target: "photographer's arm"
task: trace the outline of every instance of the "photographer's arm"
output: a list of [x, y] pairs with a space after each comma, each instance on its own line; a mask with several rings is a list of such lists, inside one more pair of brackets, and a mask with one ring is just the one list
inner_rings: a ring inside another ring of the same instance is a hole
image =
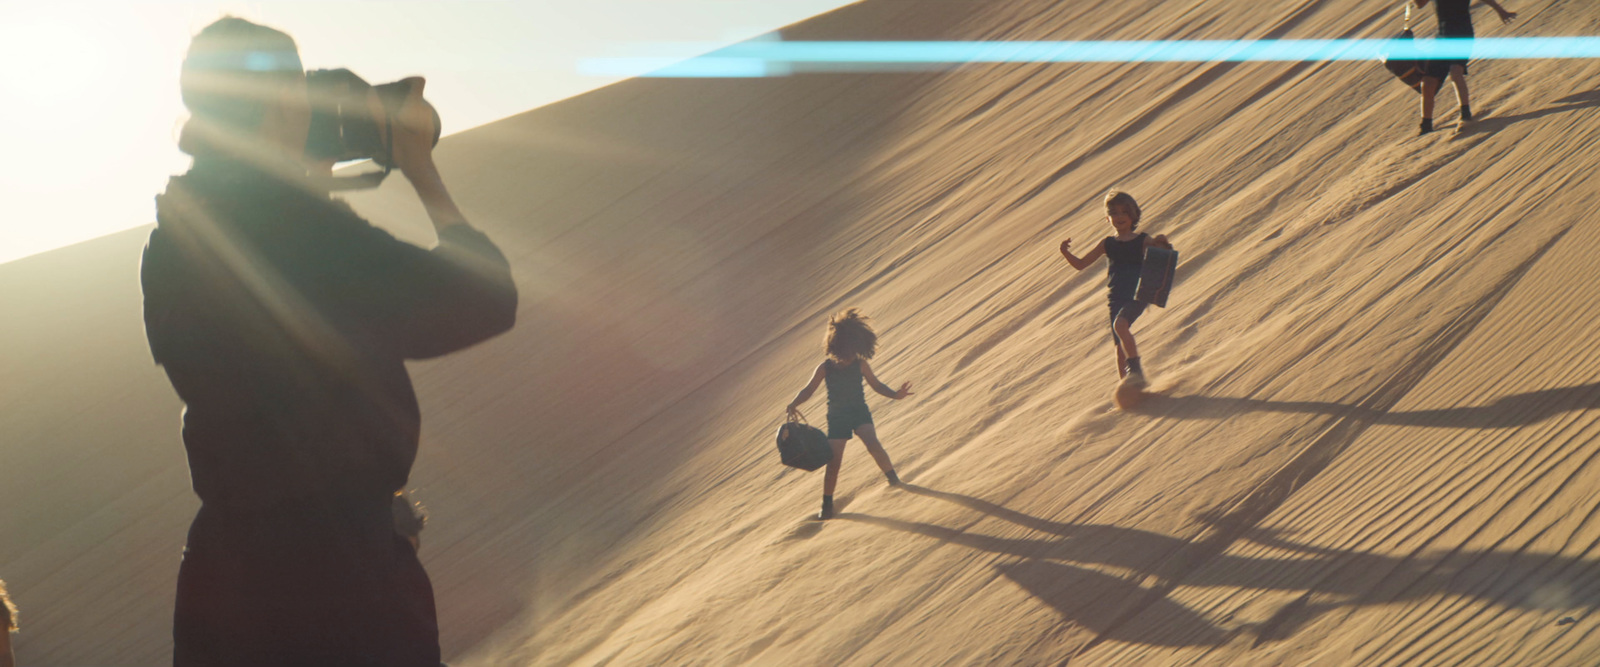
[[412, 87], [398, 115], [394, 137], [394, 161], [414, 187], [438, 233], [439, 245], [429, 252], [399, 241], [380, 231], [367, 227], [376, 236], [367, 247], [387, 249], [366, 275], [374, 281], [366, 291], [362, 307], [372, 314], [375, 327], [406, 358], [428, 358], [461, 349], [510, 329], [516, 318], [517, 292], [506, 257], [485, 234], [469, 225], [445, 186], [432, 157], [434, 114], [422, 97], [423, 79], [411, 78]]
[[436, 230], [442, 231], [451, 226], [468, 224], [445, 186], [432, 157], [435, 115], [423, 97], [425, 80], [420, 77], [411, 77], [404, 80], [412, 85], [395, 121], [393, 132], [393, 149], [395, 162], [416, 191]]
[[410, 167], [402, 166], [402, 171], [415, 189], [437, 231], [442, 231], [452, 226], [466, 225], [467, 221], [453, 200], [435, 166], [430, 155], [413, 162]]
[[517, 317], [518, 294], [506, 257], [485, 234], [464, 223], [440, 228], [438, 245], [430, 251], [405, 242], [356, 218], [359, 223], [340, 227], [350, 235], [338, 245], [340, 279], [334, 282], [344, 294], [342, 302], [359, 316], [373, 334], [402, 357], [411, 359], [430, 358], [463, 349], [511, 329]]

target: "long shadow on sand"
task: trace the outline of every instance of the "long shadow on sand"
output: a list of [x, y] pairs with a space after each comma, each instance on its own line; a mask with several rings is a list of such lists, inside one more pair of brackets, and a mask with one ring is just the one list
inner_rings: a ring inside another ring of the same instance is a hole
[[1527, 426], [1570, 411], [1600, 409], [1600, 381], [1586, 384], [1534, 391], [1504, 396], [1484, 405], [1408, 411], [1395, 411], [1345, 403], [1310, 401], [1280, 401], [1195, 395], [1152, 395], [1139, 407], [1139, 412], [1164, 417], [1180, 419], [1221, 419], [1249, 412], [1266, 412], [1335, 415], [1371, 425], [1375, 424], [1446, 428], [1498, 429]]
[[1502, 397], [1487, 405], [1396, 412], [1392, 409], [1486, 320], [1523, 277], [1572, 229], [1568, 226], [1555, 233], [1458, 318], [1436, 332], [1390, 378], [1357, 404], [1315, 401], [1279, 401], [1245, 398], [1153, 394], [1139, 408], [1139, 412], [1178, 419], [1219, 419], [1247, 412], [1270, 412], [1320, 414], [1338, 417], [1341, 436], [1328, 441], [1329, 446], [1317, 446], [1317, 458], [1329, 461], [1366, 427], [1381, 424], [1432, 427], [1453, 427], [1488, 429], [1526, 426], [1567, 411], [1600, 408], [1600, 382], [1528, 392]]
[[[1242, 633], [1254, 636], [1257, 645], [1286, 638], [1326, 612], [1357, 606], [1413, 601], [1434, 596], [1466, 597], [1509, 608], [1587, 612], [1600, 607], [1600, 560], [1555, 554], [1491, 550], [1440, 550], [1399, 556], [1313, 546], [1260, 530], [1246, 531], [1239, 539], [1274, 548], [1282, 557], [1246, 557], [1226, 553], [1210, 538], [1186, 539], [1114, 525], [1062, 523], [1028, 515], [979, 498], [907, 484], [907, 492], [956, 504], [1031, 531], [1032, 537], [1010, 538], [979, 534], [964, 529], [860, 514], [842, 515], [838, 518], [882, 527], [1022, 560], [994, 565], [1000, 573], [1057, 611], [1069, 627], [1082, 627], [1096, 634], [1080, 651], [1106, 640], [1161, 646], [1217, 646]], [[1210, 616], [1168, 596], [1178, 586], [1226, 588], [1295, 594], [1269, 618], [1237, 621]]]
[[[1263, 537], [1258, 525], [1304, 484], [1315, 478], [1369, 427], [1381, 423], [1488, 428], [1513, 427], [1532, 423], [1569, 410], [1600, 406], [1600, 383], [1531, 392], [1503, 398], [1486, 406], [1395, 413], [1394, 407], [1462, 343], [1567, 230], [1562, 229], [1493, 286], [1460, 317], [1431, 335], [1407, 363], [1356, 403], [1270, 401], [1192, 396], [1152, 397], [1140, 411], [1178, 418], [1218, 418], [1251, 410], [1318, 413], [1333, 416], [1332, 424], [1276, 471], [1239, 498], [1199, 518], [1207, 525], [1194, 536], [1182, 538], [1115, 526], [1056, 522], [1024, 514], [982, 499], [908, 485], [907, 491], [961, 505], [1045, 536], [1005, 539], [942, 526], [860, 515], [842, 517], [1022, 560], [995, 566], [1004, 575], [1058, 611], [1068, 623], [1095, 633], [1080, 651], [1107, 640], [1168, 646], [1215, 646], [1247, 632], [1259, 643], [1282, 639], [1330, 609], [1419, 599], [1435, 595], [1464, 596], [1507, 606], [1543, 609], [1592, 609], [1600, 605], [1600, 562], [1559, 555], [1493, 551], [1442, 551], [1393, 556], [1299, 544], [1276, 536]], [[1176, 602], [1171, 595], [1181, 585], [1271, 592], [1287, 601], [1268, 619], [1214, 618]], [[1228, 553], [1241, 540], [1270, 544], [1282, 557], [1243, 557]]]
[[1488, 116], [1469, 129], [1469, 133], [1490, 132], [1497, 131], [1517, 122], [1539, 119], [1554, 114], [1575, 111], [1588, 108], [1600, 107], [1600, 89], [1576, 94], [1557, 100], [1554, 105], [1524, 113], [1505, 116]]

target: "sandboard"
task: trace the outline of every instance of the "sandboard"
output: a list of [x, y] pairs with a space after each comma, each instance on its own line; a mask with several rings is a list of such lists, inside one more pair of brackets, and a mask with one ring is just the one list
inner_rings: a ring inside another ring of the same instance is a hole
[[1150, 245], [1146, 250], [1141, 270], [1141, 274], [1134, 298], [1139, 301], [1164, 308], [1167, 303], [1175, 273], [1175, 269], [1178, 259], [1177, 250]]

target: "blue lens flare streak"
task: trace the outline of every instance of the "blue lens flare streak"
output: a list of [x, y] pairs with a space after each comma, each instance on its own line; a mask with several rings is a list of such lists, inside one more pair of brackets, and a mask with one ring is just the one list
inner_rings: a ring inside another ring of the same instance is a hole
[[1314, 62], [1371, 60], [1544, 59], [1600, 58], [1600, 37], [1524, 37], [1516, 38], [1441, 39], [1213, 40], [1129, 41], [905, 42], [806, 42], [750, 41], [720, 48], [698, 44], [635, 45], [626, 56], [581, 59], [578, 66], [579, 73], [604, 76], [699, 77], [756, 77], [781, 75], [796, 71], [890, 71], [949, 68], [978, 63], [1141, 63], [1208, 62]]

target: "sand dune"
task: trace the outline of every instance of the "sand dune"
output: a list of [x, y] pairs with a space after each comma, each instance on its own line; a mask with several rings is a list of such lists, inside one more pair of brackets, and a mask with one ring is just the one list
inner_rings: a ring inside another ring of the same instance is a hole
[[[437, 589], [447, 657], [456, 665], [879, 664], [1593, 664], [1600, 654], [1600, 449], [1600, 291], [1591, 289], [1600, 192], [1600, 62], [1474, 62], [1470, 79], [1481, 122], [1457, 136], [1454, 98], [1442, 94], [1436, 134], [1415, 138], [1416, 97], [1368, 63], [997, 65], [938, 72], [815, 74], [759, 80], [632, 80], [445, 139], [439, 164], [470, 216], [508, 251], [524, 297], [517, 330], [469, 351], [412, 366], [424, 410], [424, 445], [412, 482], [433, 513], [422, 552]], [[17, 654], [24, 665], [157, 665], [169, 660], [171, 598], [184, 531], [195, 507], [177, 434], [178, 402], [143, 347], [136, 272], [142, 229], [0, 266], [0, 456], [0, 569], [23, 611]], [[1397, 28], [1395, 3], [1370, 1], [919, 2], [868, 0], [785, 30], [786, 39], [1101, 39], [1386, 37]], [[779, 467], [770, 435], [817, 360], [827, 314], [850, 305], [872, 314], [883, 338], [875, 367], [886, 383], [914, 382], [911, 400], [868, 399], [907, 488], [888, 489], [857, 444], [847, 454], [835, 521], [813, 522], [821, 477]], [[1075, 274], [1055, 249], [1069, 235], [1083, 246], [1106, 234], [1098, 196], [1113, 185], [1139, 196], [1148, 231], [1168, 234], [1184, 255], [1172, 301], [1135, 327], [1157, 392], [1136, 413], [1115, 412], [1101, 269]], [[1600, 33], [1600, 7], [1580, 1], [1517, 0], [1515, 27], [1479, 13], [1480, 36]], [[408, 187], [397, 181], [353, 201], [404, 237], [432, 242]]]

